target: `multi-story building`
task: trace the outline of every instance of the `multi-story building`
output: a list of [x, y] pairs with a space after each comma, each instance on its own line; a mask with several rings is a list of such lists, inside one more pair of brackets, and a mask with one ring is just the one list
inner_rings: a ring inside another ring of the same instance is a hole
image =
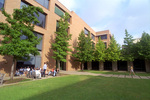
[[[63, 16], [66, 11], [70, 16], [69, 24], [70, 22], [69, 31], [68, 29], [69, 34], [72, 34], [72, 39], [69, 41], [70, 47], [73, 51], [75, 49], [72, 47], [76, 46], [76, 44], [78, 37], [82, 30], [84, 30], [86, 36], [89, 33], [91, 33], [91, 37], [93, 42], [93, 45], [95, 45], [99, 37], [104, 41], [107, 46], [108, 46], [110, 39], [111, 36], [109, 30], [104, 31], [100, 32], [96, 32], [86, 23], [74, 12], [69, 10], [57, 0], [0, 0], [0, 7], [1, 9], [3, 6], [7, 13], [11, 14], [13, 13], [13, 9], [20, 9], [22, 5], [26, 5], [37, 6], [42, 8], [45, 14], [39, 13], [39, 17], [37, 17], [40, 22], [35, 26], [35, 30], [34, 34], [38, 37], [41, 37], [42, 39], [40, 42], [40, 44], [36, 46], [38, 49], [40, 53], [40, 55], [36, 56], [32, 56], [31, 54], [31, 59], [28, 61], [17, 61], [15, 65], [17, 67], [14, 69], [27, 66], [34, 67], [40, 67], [42, 68], [44, 62], [48, 62], [48, 68], [50, 69], [56, 67], [56, 61], [53, 59], [52, 58], [53, 53], [51, 49], [51, 45], [53, 42], [55, 38], [55, 34], [57, 23], [57, 22], [62, 14]], [[0, 71], [1, 73], [5, 73], [9, 76], [10, 72], [12, 64], [12, 58], [7, 56], [0, 56]], [[66, 60], [67, 58], [67, 61], [62, 69], [69, 70], [75, 70], [80, 69], [80, 63], [75, 62], [73, 57], [71, 55], [67, 55]], [[6, 22], [5, 19], [0, 10], [0, 22]], [[23, 36], [21, 38], [25, 39], [27, 37]], [[1, 35], [0, 38], [1, 39], [2, 39]]]

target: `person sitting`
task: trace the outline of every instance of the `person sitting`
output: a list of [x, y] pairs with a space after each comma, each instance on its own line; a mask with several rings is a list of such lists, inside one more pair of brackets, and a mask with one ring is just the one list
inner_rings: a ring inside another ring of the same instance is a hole
[[51, 69], [48, 74], [48, 76], [52, 74], [52, 73]]
[[23, 68], [21, 67], [19, 71], [21, 76], [22, 74], [23, 76]]
[[16, 76], [20, 76], [19, 70], [16, 70], [15, 75]]
[[41, 73], [42, 78], [44, 75], [44, 70], [42, 68], [40, 71]]

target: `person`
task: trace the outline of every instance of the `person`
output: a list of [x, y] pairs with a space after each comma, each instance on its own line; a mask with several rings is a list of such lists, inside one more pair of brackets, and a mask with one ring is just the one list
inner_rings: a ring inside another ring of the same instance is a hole
[[21, 76], [22, 74], [23, 76], [23, 70], [22, 66], [19, 70]]
[[29, 65], [26, 70], [27, 70], [27, 77], [31, 76], [30, 75], [30, 70]]
[[47, 68], [47, 66], [46, 62], [44, 62], [43, 70], [43, 74], [45, 78], [45, 72]]
[[15, 75], [16, 76], [20, 76], [19, 70], [16, 70]]
[[133, 71], [133, 66], [131, 64], [130, 70], [130, 74], [129, 74], [130, 76], [132, 72], [133, 73], [135, 77], [134, 69]]

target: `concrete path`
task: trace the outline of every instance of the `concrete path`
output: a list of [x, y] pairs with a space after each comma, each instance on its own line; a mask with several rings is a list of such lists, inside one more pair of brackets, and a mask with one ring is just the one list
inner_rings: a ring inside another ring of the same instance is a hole
[[142, 76], [134, 75], [136, 76], [126, 75], [120, 75], [106, 74], [97, 74], [86, 72], [70, 71], [60, 71], [60, 73], [72, 75], [87, 75], [98, 76], [111, 77], [123, 78], [127, 78], [140, 79], [150, 79], [150, 76]]

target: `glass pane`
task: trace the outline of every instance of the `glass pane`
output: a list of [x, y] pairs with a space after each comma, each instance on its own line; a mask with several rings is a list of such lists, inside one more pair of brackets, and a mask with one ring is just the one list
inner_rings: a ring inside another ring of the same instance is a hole
[[36, 56], [35, 59], [35, 68], [40, 68], [41, 64], [41, 57], [40, 56]]
[[64, 15], [64, 12], [56, 6], [55, 7], [55, 13], [61, 17]]
[[39, 12], [39, 16], [38, 16], [35, 14], [36, 17], [39, 21], [40, 22], [35, 25], [42, 27], [43, 28], [45, 28], [45, 23], [46, 15], [43, 14]]
[[43, 35], [36, 32], [33, 32], [38, 39], [41, 38], [41, 40], [39, 44], [37, 45], [36, 46], [37, 49], [41, 51], [42, 49], [42, 47]]
[[34, 0], [36, 1], [43, 6], [48, 9], [49, 7], [49, 0]]
[[107, 39], [107, 35], [101, 35], [101, 40], [106, 39]]
[[4, 0], [0, 0], [0, 9], [4, 7]]
[[84, 29], [84, 33], [87, 35], [89, 32], [85, 27]]

